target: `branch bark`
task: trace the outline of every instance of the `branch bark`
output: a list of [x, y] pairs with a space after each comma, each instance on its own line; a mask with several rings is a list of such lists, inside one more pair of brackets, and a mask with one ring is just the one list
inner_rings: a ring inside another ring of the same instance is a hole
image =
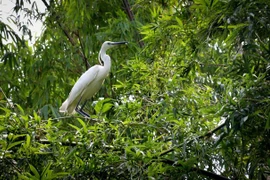
[[[72, 46], [76, 46], [77, 44], [75, 40], [74, 40], [68, 31], [69, 30], [66, 30], [58, 19], [55, 19], [56, 22], [64, 34], [68, 39], [69, 41], [72, 45]], [[81, 57], [83, 60], [85, 64], [86, 70], [90, 68], [92, 66], [89, 63], [89, 62], [83, 51], [81, 49], [83, 49], [82, 43], [80, 41], [81, 41], [80, 36], [79, 38], [77, 34], [76, 34], [79, 39], [80, 44], [79, 43], [80, 49], [78, 49], [77, 52]], [[42, 2], [43, 2], [45, 6], [48, 10], [49, 11], [51, 10], [51, 6], [45, 1], [47, 0], [42, 0]], [[53, 12], [52, 13], [53, 15]]]
[[80, 142], [52, 142], [48, 140], [44, 139], [37, 139], [37, 141], [41, 144], [50, 144], [50, 145], [54, 143], [61, 143], [61, 145], [66, 146], [72, 146], [73, 147], [78, 145], [82, 145], [82, 143]]
[[[128, 16], [130, 21], [135, 21], [134, 15], [132, 11], [129, 3], [128, 0], [123, 0], [123, 2], [124, 8]], [[144, 43], [143, 43], [141, 35], [136, 31], [135, 34], [135, 36], [140, 47], [141, 49], [144, 45]]]
[[203, 135], [199, 136], [199, 140], [200, 139], [207, 137], [209, 138], [210, 137], [217, 131], [224, 127], [226, 125], [225, 122], [224, 123], [220, 125], [213, 129], [214, 130], [209, 131]]
[[[208, 138], [214, 134], [212, 133], [214, 133], [222, 128], [227, 124], [224, 123], [218, 126], [214, 129], [206, 133], [205, 134], [191, 140], [186, 143], [186, 144], [190, 144], [191, 143], [196, 139], [199, 138], [197, 139], [201, 139], [207, 137], [208, 137]], [[172, 147], [172, 148], [162, 152], [162, 153], [159, 154], [159, 156], [163, 156], [169, 153], [174, 151], [174, 149], [179, 147], [183, 146], [183, 142], [182, 144]]]
[[[211, 172], [201, 169], [200, 169], [196, 167], [192, 167], [190, 170], [190, 171], [197, 172], [197, 173], [211, 178], [211, 179], [220, 180], [230, 180], [226, 177], [221, 175], [219, 175], [215, 173]], [[183, 165], [179, 164], [175, 164], [175, 161], [170, 160], [166, 159], [162, 159], [158, 161], [161, 162], [171, 165], [176, 166], [183, 167]]]

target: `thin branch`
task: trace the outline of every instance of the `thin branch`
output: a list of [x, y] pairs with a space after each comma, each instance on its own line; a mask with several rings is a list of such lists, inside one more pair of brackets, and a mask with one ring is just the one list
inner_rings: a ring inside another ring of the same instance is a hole
[[50, 121], [48, 120], [53, 121], [56, 121], [64, 119], [71, 119], [78, 118], [82, 119], [82, 117], [85, 121], [86, 120], [91, 123], [97, 123], [102, 121], [102, 120], [90, 118], [91, 117], [85, 117], [73, 115], [71, 116], [64, 116], [51, 119], [47, 119], [47, 120], [45, 119], [41, 121]]
[[201, 174], [205, 176], [207, 176], [213, 179], [220, 180], [230, 180], [230, 179], [224, 176], [216, 174], [212, 172], [207, 171], [197, 168], [193, 167], [192, 170], [192, 171], [199, 172], [197, 173]]
[[3, 94], [7, 102], [11, 108], [14, 108], [13, 104], [10, 103], [9, 100], [1, 87], [0, 86], [0, 90]]
[[38, 142], [41, 144], [48, 144], [59, 143], [64, 146], [74, 146], [72, 147], [79, 145], [84, 145], [80, 142], [68, 142], [70, 141], [64, 142], [56, 142], [58, 141], [52, 142], [51, 141], [44, 139], [37, 139], [37, 143]]
[[[56, 18], [55, 20], [58, 25], [63, 32], [66, 37], [67, 37], [69, 41], [72, 45], [72, 46], [76, 46], [77, 45], [76, 41], [72, 38], [68, 31], [66, 30], [58, 19]], [[81, 49], [78, 49], [77, 52], [81, 57], [84, 60], [85, 64], [86, 70], [90, 68], [90, 66], [89, 62], [87, 58]], [[42, 0], [42, 1], [48, 10], [52, 9], [51, 8], [51, 6], [45, 1], [47, 0]], [[80, 47], [83, 49], [81, 41], [80, 43]], [[81, 40], [79, 39], [80, 42]]]
[[[177, 166], [177, 165], [175, 161], [170, 160], [166, 159], [161, 159], [161, 157], [169, 153], [174, 151], [175, 149], [180, 147], [183, 146], [183, 142], [182, 144], [177, 145], [167, 150], [162, 152], [158, 155], [157, 156], [153, 156], [153, 158], [150, 162], [145, 165], [144, 165], [143, 169], [145, 169], [152, 164], [152, 163], [157, 161], [160, 162], [166, 163], [172, 165]], [[217, 175], [217, 174], [193, 167], [194, 168], [191, 168], [192, 171], [196, 171], [203, 175], [210, 177], [214, 179], [229, 180], [229, 179], [223, 176]], [[214, 129], [206, 133], [205, 134], [191, 140], [186, 143], [186, 144], [190, 144], [191, 143], [195, 140], [199, 138], [200, 139], [205, 138], [203, 137], [208, 137], [212, 136], [212, 134], [219, 130], [223, 127], [225, 126], [225, 122]], [[179, 165], [178, 163], [178, 166], [182, 166], [183, 165]]]
[[[75, 41], [68, 32], [62, 25], [58, 20], [57, 23], [58, 24], [60, 28], [66, 36], [70, 42], [73, 46], [76, 46], [76, 42]], [[88, 60], [84, 54], [81, 50], [82, 49], [78, 49], [77, 52], [81, 57], [84, 61], [85, 63], [86, 70], [90, 68], [90, 64], [89, 64]]]
[[[124, 7], [126, 12], [128, 16], [130, 21], [135, 21], [134, 15], [132, 11], [129, 3], [128, 0], [123, 0]], [[137, 41], [141, 49], [144, 45], [144, 41], [143, 43], [142, 38], [140, 34], [136, 31], [135, 34]]]
[[207, 138], [211, 137], [214, 133], [222, 128], [227, 124], [224, 123], [220, 125], [213, 129], [214, 130], [209, 131], [203, 135], [202, 135], [197, 138], [201, 139], [207, 137]]
[[18, 172], [16, 173], [21, 173], [22, 171], [22, 169], [21, 169], [17, 166], [18, 164], [15, 160], [7, 157], [3, 158], [1, 158], [4, 162], [6, 165], [7, 163], [11, 164], [11, 165], [15, 170], [16, 171]]
[[88, 59], [87, 60], [85, 53], [84, 55], [85, 50], [82, 42], [81, 36], [79, 34], [79, 32], [74, 34], [78, 37], [80, 45], [82, 49], [82, 51], [81, 51], [83, 55], [83, 59], [85, 63], [86, 70], [90, 68], [90, 65]]
[[[219, 175], [215, 173], [211, 172], [201, 169], [200, 169], [196, 167], [192, 167], [190, 170], [194, 172], [198, 172], [196, 173], [209, 177], [213, 179], [220, 180], [229, 180], [228, 178], [221, 175]], [[182, 167], [184, 166], [180, 164], [176, 164], [175, 161], [174, 161], [167, 159], [160, 159], [162, 160], [158, 160], [158, 162], [162, 162], [166, 164], [172, 165], [175, 166]]]
[[125, 9], [130, 20], [130, 21], [134, 21], [135, 20], [133, 12], [131, 10], [130, 5], [128, 1], [129, 0], [123, 0], [123, 3], [125, 7]]
[[[219, 130], [225, 126], [225, 123], [224, 123], [220, 125], [214, 129], [210, 131], [209, 131], [203, 135], [200, 136], [188, 141], [186, 144], [190, 144], [191, 143], [195, 140], [198, 139], [202, 139], [206, 137], [208, 137], [208, 138], [214, 134], [215, 132]], [[169, 153], [174, 151], [175, 148], [179, 148], [179, 147], [183, 146], [183, 143], [179, 145], [177, 145], [167, 150], [160, 153], [159, 156], [163, 156]]]
[[42, 0], [43, 3], [48, 10], [50, 10], [50, 5], [45, 1], [47, 0]]

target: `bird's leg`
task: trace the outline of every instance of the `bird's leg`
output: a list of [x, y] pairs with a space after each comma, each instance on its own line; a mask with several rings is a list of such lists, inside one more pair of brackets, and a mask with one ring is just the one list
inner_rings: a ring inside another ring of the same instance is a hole
[[90, 117], [90, 115], [83, 111], [83, 109], [85, 106], [87, 102], [87, 100], [86, 100], [81, 107], [80, 110], [81, 113], [88, 117]]
[[76, 111], [77, 112], [81, 115], [85, 117], [86, 117], [90, 118], [90, 114], [89, 116], [85, 111], [84, 113], [83, 109], [87, 102], [86, 100], [80, 108], [79, 109], [79, 105], [81, 101], [81, 98], [77, 105], [75, 109]]
[[86, 117], [90, 118], [89, 117], [91, 116], [82, 110], [83, 109], [82, 107], [84, 107], [84, 105], [87, 103], [85, 102], [84, 104], [81, 108], [78, 107], [78, 105], [75, 110], [77, 111], [75, 112], [77, 112], [83, 116]]

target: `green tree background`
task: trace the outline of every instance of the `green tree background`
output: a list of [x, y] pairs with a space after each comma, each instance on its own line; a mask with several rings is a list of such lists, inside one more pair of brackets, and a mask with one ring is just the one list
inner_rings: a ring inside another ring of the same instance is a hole
[[[33, 45], [28, 45], [32, 35], [28, 25], [16, 20], [15, 16], [10, 17], [24, 34], [20, 36], [8, 25], [0, 21], [0, 140], [0, 179], [168, 179], [270, 179], [270, 132], [270, 0], [159, 0], [155, 1], [137, 0], [92, 0], [70, 1], [72, 0], [41, 1], [47, 9], [41, 13], [35, 1], [16, 1], [14, 9], [16, 13], [23, 12], [28, 22], [42, 21], [44, 26], [42, 34]], [[105, 40], [118, 41], [125, 40], [129, 42], [128, 46], [120, 47], [108, 51], [112, 59], [112, 69], [101, 90], [88, 103], [86, 109], [91, 115], [91, 119], [85, 119], [79, 115], [67, 116], [58, 112], [59, 107], [80, 75], [90, 67], [98, 63], [97, 56], [101, 45]], [[32, 8], [25, 8], [25, 4], [30, 4]]]

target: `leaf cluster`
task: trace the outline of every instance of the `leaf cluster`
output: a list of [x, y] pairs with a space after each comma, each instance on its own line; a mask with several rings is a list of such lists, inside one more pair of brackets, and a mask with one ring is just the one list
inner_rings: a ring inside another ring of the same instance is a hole
[[[46, 8], [46, 16], [34, 8], [29, 13], [33, 18], [44, 17], [44, 32], [31, 48], [26, 39], [17, 35], [4, 23], [1, 27], [1, 45], [0, 112], [0, 154], [1, 178], [6, 179], [18, 178], [25, 179], [176, 179], [269, 179], [269, 129], [270, 125], [269, 86], [270, 73], [269, 62], [270, 4], [265, 0], [232, 0], [224, 1], [214, 0], [126, 1], [49, 1], [44, 1]], [[126, 40], [130, 42], [128, 46], [108, 51], [112, 61], [112, 69], [101, 90], [85, 108], [91, 115], [91, 119], [84, 119], [76, 115], [66, 116], [57, 112], [59, 107], [80, 75], [90, 66], [97, 63], [98, 51], [103, 40]], [[16, 11], [23, 10], [24, 3], [17, 1]], [[13, 42], [7, 44], [3, 43], [10, 36]]]

